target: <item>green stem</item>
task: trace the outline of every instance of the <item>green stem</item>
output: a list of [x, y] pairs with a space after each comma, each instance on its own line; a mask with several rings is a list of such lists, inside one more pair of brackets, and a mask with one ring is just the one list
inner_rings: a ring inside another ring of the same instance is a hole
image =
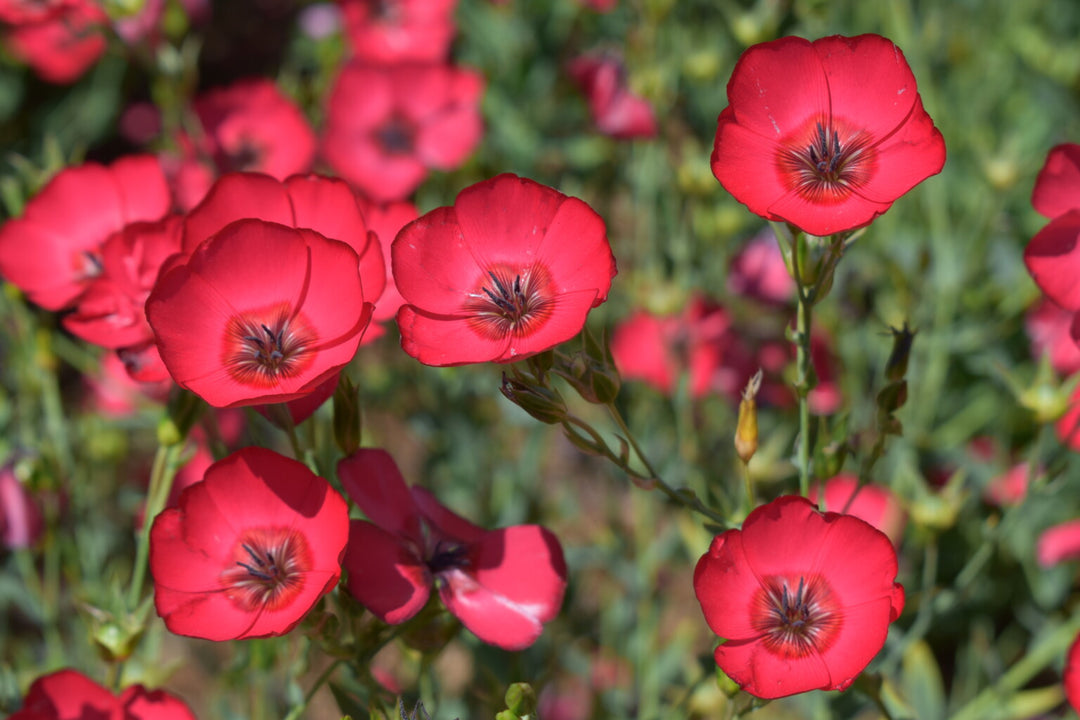
[[301, 704], [293, 707], [284, 720], [297, 720], [306, 709], [316, 694], [326, 683], [332, 675], [344, 661], [342, 658], [337, 658], [321, 673], [312, 686], [306, 694]]
[[176, 444], [159, 446], [154, 459], [144, 514], [144, 519], [138, 540], [136, 560], [127, 602], [129, 610], [134, 610], [140, 602], [148, 564], [150, 530], [154, 519], [163, 509], [167, 501], [174, 476], [178, 466], [178, 458], [183, 446], [182, 442]]
[[810, 414], [808, 396], [811, 386], [813, 369], [811, 364], [810, 341], [812, 318], [812, 296], [813, 288], [805, 286], [802, 279], [803, 269], [800, 264], [806, 261], [805, 236], [801, 234], [797, 237], [792, 259], [797, 292], [796, 327], [794, 340], [796, 347], [796, 363], [797, 375], [795, 386], [798, 401], [799, 433], [796, 461], [799, 477], [799, 493], [804, 497], [808, 496], [810, 473]]

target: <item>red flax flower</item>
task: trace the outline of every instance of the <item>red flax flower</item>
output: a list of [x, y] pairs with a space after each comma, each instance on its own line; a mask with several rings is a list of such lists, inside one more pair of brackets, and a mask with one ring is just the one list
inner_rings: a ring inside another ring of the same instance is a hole
[[[1058, 145], [1050, 151], [1037, 179], [1033, 192], [1032, 203], [1036, 210], [1052, 220], [1033, 237], [1025, 249], [1024, 257], [1027, 268], [1041, 290], [1058, 305], [1073, 313], [1080, 311], [1080, 283], [1076, 282], [1080, 266], [1080, 146], [1073, 144]], [[1080, 318], [1073, 323], [1073, 338], [1080, 338]]]
[[348, 245], [305, 228], [298, 229], [252, 218], [231, 223], [197, 248], [187, 261], [163, 272], [146, 303], [146, 316], [154, 332], [161, 359], [175, 381], [217, 407], [230, 407], [292, 401], [310, 393], [353, 358], [371, 314], [373, 305], [364, 299], [356, 252]]
[[195, 720], [195, 716], [183, 701], [161, 690], [150, 691], [141, 685], [129, 686], [118, 696], [75, 670], [65, 669], [36, 679], [30, 688], [20, 710], [10, 716], [8, 720]]
[[202, 482], [193, 484], [181, 494], [178, 507], [164, 510], [155, 520], [151, 532], [150, 565], [154, 579], [156, 608], [169, 630], [177, 634], [219, 641], [287, 634], [323, 595], [337, 584], [348, 533], [348, 513], [345, 501], [324, 479], [313, 474], [305, 465], [263, 448], [247, 447], [210, 466]]
[[694, 588], [710, 628], [724, 640], [715, 651], [716, 664], [745, 690], [758, 697], [771, 699], [816, 689], [845, 690], [883, 646], [889, 624], [899, 616], [904, 604], [903, 587], [894, 582], [898, 567], [896, 552], [886, 536], [860, 519], [831, 512], [819, 513], [807, 499], [786, 495], [752, 511], [740, 530], [729, 530], [716, 537], [695, 568]]
[[657, 125], [653, 110], [645, 99], [634, 94], [628, 86], [626, 69], [621, 58], [613, 53], [594, 53], [580, 56], [569, 64], [568, 72], [587, 98], [593, 120], [601, 132], [617, 139], [649, 138], [657, 135]]
[[381, 64], [404, 63], [441, 62], [445, 60], [455, 32], [454, 17], [457, 0], [339, 0], [344, 18], [346, 34], [354, 56], [368, 62]]
[[439, 366], [481, 362], [513, 362], [539, 353], [575, 336], [583, 327], [588, 311], [605, 301], [616, 267], [602, 219], [586, 203], [525, 178], [504, 174], [462, 190], [452, 207], [437, 208], [403, 228], [391, 246], [394, 281], [406, 302], [397, 315], [404, 350], [424, 364]]
[[566, 568], [560, 543], [548, 529], [530, 524], [485, 531], [448, 510], [423, 488], [408, 488], [391, 456], [381, 449], [362, 449], [338, 463], [338, 472], [347, 493], [373, 522], [352, 520], [344, 563], [349, 572], [347, 588], [356, 599], [386, 623], [399, 624], [411, 619], [426, 603], [434, 584], [448, 610], [482, 641], [511, 651], [530, 646], [541, 635], [543, 623], [552, 620], [560, 609], [566, 585]]
[[943, 138], [923, 108], [914, 77], [900, 49], [884, 37], [869, 34], [851, 38], [835, 36], [810, 41], [792, 36], [753, 46], [741, 55], [727, 87], [729, 105], [720, 114], [711, 162], [714, 175], [729, 192], [753, 212], [771, 221], [786, 221], [813, 235], [823, 236], [865, 226], [918, 183], [941, 170], [946, 156]]

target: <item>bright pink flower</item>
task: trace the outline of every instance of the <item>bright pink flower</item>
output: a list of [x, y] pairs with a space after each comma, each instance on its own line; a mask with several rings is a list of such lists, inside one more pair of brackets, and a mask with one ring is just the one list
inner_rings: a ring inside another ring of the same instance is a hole
[[627, 83], [626, 70], [621, 58], [610, 53], [595, 53], [581, 56], [570, 63], [567, 71], [588, 99], [591, 115], [599, 130], [605, 134], [618, 139], [645, 138], [655, 137], [657, 133], [657, 123], [652, 108], [646, 100], [632, 93]]
[[0, 274], [24, 291], [31, 301], [49, 310], [58, 310], [71, 304], [100, 271], [100, 249], [106, 239], [129, 223], [160, 220], [169, 209], [170, 195], [161, 169], [155, 157], [142, 155], [123, 158], [108, 167], [92, 163], [62, 170], [28, 203], [22, 216], [8, 221], [0, 229]]
[[218, 641], [281, 635], [289, 633], [318, 600], [337, 584], [348, 534], [348, 511], [345, 501], [324, 479], [313, 474], [305, 465], [262, 448], [247, 447], [210, 466], [202, 482], [196, 483], [181, 494], [178, 508], [165, 510], [155, 519], [151, 532], [150, 564], [155, 586], [155, 607], [171, 632]]
[[346, 33], [354, 57], [373, 63], [439, 63], [446, 59], [455, 31], [453, 15], [458, 0], [339, 0], [344, 16]]
[[868, 484], [859, 487], [857, 475], [844, 473], [827, 480], [824, 486], [824, 503], [820, 503], [820, 482], [809, 489], [809, 500], [829, 511], [853, 516], [865, 521], [888, 536], [894, 546], [899, 546], [906, 525], [907, 517], [898, 497], [889, 489], [880, 485]]
[[[90, 0], [68, 0], [61, 3], [48, 3], [48, 9], [41, 13], [28, 13], [23, 15], [23, 20], [7, 30], [5, 42], [12, 55], [29, 65], [39, 77], [48, 82], [58, 84], [72, 83], [85, 73], [104, 53], [107, 45], [103, 32], [107, 17], [97, 2]], [[12, 14], [6, 10], [3, 14], [5, 19]], [[18, 3], [23, 8], [28, 3]]]
[[1073, 520], [1050, 527], [1040, 534], [1037, 544], [1036, 554], [1039, 564], [1045, 568], [1051, 567], [1065, 561], [1080, 559], [1080, 520]]
[[438, 208], [404, 227], [392, 245], [393, 276], [406, 303], [397, 316], [404, 351], [426, 364], [440, 366], [480, 362], [513, 362], [537, 354], [575, 336], [582, 328], [589, 310], [605, 301], [616, 268], [602, 219], [586, 203], [525, 178], [504, 174], [462, 190], [452, 207]]
[[449, 170], [460, 166], [479, 143], [483, 130], [479, 106], [484, 84], [482, 77], [473, 71], [446, 65], [409, 65], [378, 67], [352, 62], [343, 67], [329, 98], [322, 148], [323, 157], [337, 173], [377, 203], [405, 199], [426, 177], [430, 169]]
[[344, 564], [349, 572], [347, 588], [356, 599], [386, 623], [399, 624], [413, 617], [426, 603], [434, 584], [448, 610], [482, 641], [511, 651], [530, 646], [541, 634], [543, 624], [554, 618], [560, 609], [566, 585], [566, 568], [560, 543], [550, 531], [536, 525], [521, 525], [490, 531], [475, 526], [442, 506], [429, 492], [416, 486], [408, 488], [391, 456], [381, 449], [362, 449], [338, 463], [338, 473], [346, 492], [372, 521], [352, 520]]
[[624, 379], [639, 379], [668, 395], [672, 394], [681, 375], [688, 374], [688, 389], [691, 397], [700, 398], [716, 390], [717, 376], [728, 357], [727, 352], [733, 340], [730, 316], [721, 306], [701, 295], [695, 295], [680, 315], [658, 317], [643, 311], [638, 311], [616, 326], [611, 343], [611, 351], [618, 370]]
[[183, 701], [161, 690], [148, 690], [141, 685], [128, 686], [117, 698], [108, 690], [75, 670], [65, 669], [38, 678], [31, 686], [20, 710], [11, 715], [9, 720], [195, 720], [195, 716]]
[[134, 346], [153, 340], [153, 334], [145, 315], [145, 302], [157, 279], [159, 270], [166, 259], [180, 251], [181, 217], [173, 216], [159, 222], [130, 224], [107, 239], [100, 251], [99, 274], [88, 282], [85, 292], [78, 297], [75, 311], [63, 317], [63, 325], [70, 332], [86, 341], [111, 349]]
[[1075, 712], [1080, 713], [1080, 635], [1070, 645], [1066, 658], [1063, 679], [1065, 694], [1069, 704]]
[[378, 322], [390, 320], [395, 317], [399, 309], [405, 302], [397, 288], [393, 279], [390, 248], [398, 233], [406, 225], [420, 215], [412, 202], [403, 201], [386, 204], [378, 204], [362, 199], [358, 199], [368, 225], [379, 239], [385, 261], [386, 287], [376, 306], [373, 319]]
[[714, 652], [717, 665], [746, 691], [761, 698], [777, 698], [811, 690], [845, 690], [884, 645], [889, 624], [899, 616], [904, 606], [903, 586], [894, 582], [898, 567], [896, 552], [886, 536], [858, 518], [830, 512], [820, 514], [806, 498], [786, 495], [755, 509], [746, 519], [741, 530], [729, 530], [715, 537], [708, 552], [699, 561], [695, 571], [694, 588], [709, 626], [723, 641]]
[[1043, 299], [1029, 310], [1025, 317], [1025, 328], [1031, 341], [1033, 355], [1037, 358], [1044, 354], [1048, 354], [1051, 367], [1058, 372], [1067, 375], [1080, 370], [1080, 347], [1073, 336], [1073, 329], [1076, 323], [1077, 313], [1063, 309], [1050, 300]]
[[14, 466], [10, 463], [0, 468], [0, 544], [8, 548], [26, 548], [36, 543], [43, 531], [43, 517], [37, 501], [15, 474]]
[[1071, 210], [1052, 220], [1030, 240], [1024, 251], [1024, 260], [1029, 272], [1041, 290], [1052, 300], [1063, 308], [1073, 312], [1080, 311], [1080, 284], [1076, 280], [1080, 273], [1080, 210]]
[[316, 138], [307, 120], [296, 104], [283, 94], [272, 81], [261, 78], [243, 80], [227, 87], [211, 89], [195, 100], [194, 108], [204, 131], [205, 149], [212, 158], [219, 172], [241, 171], [262, 172], [279, 180], [310, 171], [316, 149]]
[[778, 244], [772, 232], [768, 231], [758, 235], [738, 253], [732, 261], [727, 278], [727, 287], [729, 292], [770, 304], [779, 305], [791, 302], [795, 295], [796, 285], [786, 267]]
[[359, 276], [357, 255], [351, 247], [307, 229], [298, 229], [260, 220], [242, 220], [231, 223], [199, 246], [188, 261], [162, 273], [145, 306], [161, 357], [175, 381], [217, 407], [229, 407], [291, 401], [311, 393], [353, 358], [372, 313], [372, 304], [365, 301]]
[[1036, 180], [1032, 196], [1032, 206], [1041, 214], [1051, 219], [1055, 218], [1071, 210], [1080, 209], [1080, 145], [1069, 143], [1056, 146], [1050, 150]]
[[753, 212], [771, 221], [787, 221], [813, 235], [824, 236], [864, 226], [889, 209], [894, 201], [924, 179], [941, 171], [945, 158], [944, 140], [923, 108], [914, 77], [899, 47], [877, 34], [854, 37], [831, 36], [811, 42], [801, 38], [787, 37], [753, 46], [743, 53], [727, 86], [729, 104], [720, 115], [711, 163], [714, 175], [729, 192]]

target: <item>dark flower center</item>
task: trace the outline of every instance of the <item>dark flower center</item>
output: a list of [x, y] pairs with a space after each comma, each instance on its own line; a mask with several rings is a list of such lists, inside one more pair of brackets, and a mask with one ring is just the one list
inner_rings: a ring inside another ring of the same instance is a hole
[[472, 327], [481, 334], [491, 339], [500, 339], [512, 336], [520, 338], [535, 332], [551, 314], [555, 303], [551, 293], [550, 276], [542, 266], [534, 266], [528, 269], [516, 271], [503, 267], [488, 270], [487, 276], [476, 292], [470, 294], [464, 308], [472, 314]]
[[831, 591], [823, 578], [813, 576], [808, 580], [801, 575], [796, 584], [785, 578], [773, 578], [766, 580], [756, 602], [752, 620], [753, 627], [761, 633], [764, 645], [775, 654], [791, 658], [804, 656], [813, 651], [822, 651], [831, 643], [839, 629], [841, 619], [837, 611]]
[[792, 142], [780, 153], [779, 160], [781, 172], [788, 187], [795, 190], [812, 202], [825, 204], [843, 201], [869, 179], [874, 154], [864, 133], [849, 133], [832, 125], [818, 121], [809, 137]]
[[286, 606], [301, 591], [304, 581], [303, 575], [311, 569], [312, 563], [307, 543], [299, 533], [289, 528], [262, 528], [245, 531], [238, 539], [232, 553], [234, 564], [226, 568], [220, 576], [229, 598], [245, 611], [256, 611], [264, 608], [272, 610]]
[[243, 140], [236, 148], [229, 149], [224, 155], [222, 164], [227, 171], [246, 171], [259, 169], [260, 162], [263, 154], [250, 140]]
[[408, 154], [412, 152], [414, 144], [414, 127], [402, 118], [394, 117], [377, 129], [376, 136], [379, 144], [387, 154]]
[[467, 556], [468, 548], [464, 545], [446, 541], [438, 541], [426, 564], [433, 575], [447, 570], [467, 567], [470, 563]]
[[226, 329], [226, 354], [225, 365], [231, 375], [241, 383], [262, 387], [276, 386], [278, 380], [296, 375], [308, 364], [313, 356], [314, 334], [299, 315], [290, 317], [286, 307], [282, 306], [268, 313], [253, 312], [231, 318]]

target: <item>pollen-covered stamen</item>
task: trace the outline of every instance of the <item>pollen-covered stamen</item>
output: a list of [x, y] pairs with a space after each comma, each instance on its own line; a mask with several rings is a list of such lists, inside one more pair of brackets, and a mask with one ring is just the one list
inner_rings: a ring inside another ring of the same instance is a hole
[[831, 643], [838, 628], [839, 621], [829, 589], [822, 578], [812, 578], [808, 581], [805, 577], [800, 576], [796, 585], [785, 578], [776, 578], [768, 581], [762, 595], [758, 600], [758, 608], [753, 621], [755, 628], [761, 632], [764, 645], [775, 653], [787, 657], [801, 657], [814, 650], [821, 651]]
[[523, 270], [506, 271], [502, 269], [488, 270], [487, 275], [491, 283], [484, 282], [476, 292], [470, 294], [464, 308], [472, 314], [472, 325], [479, 332], [493, 339], [500, 339], [510, 335], [521, 337], [535, 331], [551, 313], [553, 302], [550, 296], [548, 272], [539, 266]]
[[843, 200], [868, 179], [872, 153], [861, 133], [851, 133], [817, 121], [808, 141], [795, 139], [780, 155], [779, 160], [781, 172], [787, 184], [814, 202], [826, 202]]
[[288, 603], [303, 587], [303, 573], [310, 569], [311, 563], [310, 553], [303, 538], [294, 531], [284, 528], [250, 530], [242, 535], [233, 552], [234, 564], [222, 571], [221, 580], [229, 597], [244, 610], [248, 611], [266, 607], [272, 609]]

